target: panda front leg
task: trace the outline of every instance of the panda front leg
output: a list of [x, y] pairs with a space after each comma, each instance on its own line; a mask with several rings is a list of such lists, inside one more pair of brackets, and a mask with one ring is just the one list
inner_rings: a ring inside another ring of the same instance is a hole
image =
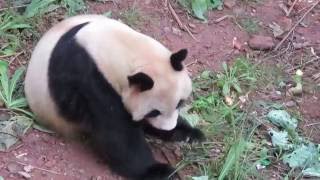
[[154, 136], [165, 141], [186, 141], [191, 143], [194, 142], [200, 142], [204, 140], [205, 136], [201, 130], [197, 128], [192, 127], [187, 121], [180, 116], [179, 115], [177, 124], [175, 128], [169, 131], [161, 130], [160, 130], [145, 122], [143, 126], [144, 132], [149, 135]]
[[135, 180], [167, 180], [169, 176], [173, 173], [175, 169], [168, 165], [157, 162], [154, 158], [150, 148], [145, 140], [143, 131], [140, 125], [135, 124], [130, 122], [117, 123], [111, 124], [100, 121], [94, 129], [96, 130], [93, 134], [92, 139], [95, 149], [107, 162], [106, 162], [112, 170], [119, 174]]

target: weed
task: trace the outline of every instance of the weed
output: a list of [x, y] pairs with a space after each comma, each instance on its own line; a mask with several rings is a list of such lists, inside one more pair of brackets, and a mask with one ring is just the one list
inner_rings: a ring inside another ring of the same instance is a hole
[[27, 18], [38, 16], [40, 16], [46, 13], [51, 12], [61, 7], [65, 8], [67, 11], [69, 16], [75, 15], [77, 12], [85, 10], [86, 6], [83, 0], [49, 0], [45, 1], [41, 0], [32, 0], [30, 4], [28, 5], [24, 14]]
[[252, 18], [241, 18], [239, 24], [242, 25], [240, 26], [246, 30], [244, 31], [246, 31], [251, 34], [254, 33], [258, 32], [260, 28], [258, 20], [256, 20]]
[[5, 106], [5, 107], [11, 110], [22, 112], [28, 115], [29, 115], [33, 116], [27, 111], [22, 108], [28, 107], [27, 106], [27, 102], [25, 98], [20, 94], [17, 94], [18, 86], [19, 82], [24, 71], [23, 67], [17, 69], [14, 73], [11, 78], [9, 78], [8, 73], [8, 63], [5, 61], [0, 61], [0, 81], [1, 85], [0, 94], [1, 102], [2, 100]]
[[69, 17], [70, 16], [75, 15], [78, 11], [82, 11], [85, 10], [85, 4], [83, 0], [62, 0], [61, 3], [63, 7], [67, 9]]
[[3, 41], [2, 46], [0, 50], [0, 54], [5, 56], [9, 56], [15, 53], [16, 49], [20, 47], [20, 40], [18, 35], [16, 34], [19, 34], [21, 29], [31, 28], [31, 25], [25, 22], [25, 18], [22, 16], [18, 15], [12, 11], [5, 11], [0, 14], [0, 36], [2, 37], [0, 41]]
[[134, 5], [125, 11], [121, 13], [120, 14], [120, 18], [127, 24], [131, 27], [136, 27], [140, 25], [142, 21], [144, 21], [143, 17], [140, 11], [136, 6], [135, 3]]
[[[255, 117], [248, 112], [252, 111], [245, 109], [240, 109], [238, 103], [234, 103], [233, 105], [229, 105], [224, 102], [224, 97], [234, 92], [240, 94], [256, 86], [256, 84], [263, 74], [255, 65], [249, 62], [246, 58], [241, 57], [236, 59], [232, 65], [228, 66], [224, 63], [222, 72], [216, 73], [209, 71], [203, 71], [200, 75], [193, 79], [194, 83], [194, 100], [192, 104], [192, 110], [200, 114], [205, 124], [202, 128], [209, 140], [200, 146], [185, 148], [183, 161], [179, 165], [181, 166], [193, 163], [197, 163], [203, 175], [208, 177], [208, 179], [247, 179], [250, 177], [254, 179], [262, 179], [256, 169], [255, 164], [261, 162], [265, 163], [269, 160], [265, 152], [261, 155], [262, 150], [264, 145], [255, 140], [253, 136], [255, 131], [259, 124]], [[221, 144], [224, 153], [220, 153], [213, 161], [212, 153], [212, 149], [215, 149], [217, 143]]]
[[188, 12], [197, 18], [204, 21], [207, 21], [207, 19], [205, 14], [210, 10], [217, 9], [221, 9], [222, 7], [222, 1], [220, 0], [178, 0], [179, 4], [185, 8]]

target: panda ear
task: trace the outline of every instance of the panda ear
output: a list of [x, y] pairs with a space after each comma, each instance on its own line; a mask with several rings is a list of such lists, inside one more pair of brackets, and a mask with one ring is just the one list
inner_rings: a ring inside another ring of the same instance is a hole
[[170, 58], [170, 62], [174, 70], [179, 71], [181, 71], [183, 68], [182, 61], [186, 58], [188, 53], [187, 49], [182, 49], [177, 52], [172, 54]]
[[128, 75], [129, 86], [135, 86], [140, 91], [144, 91], [148, 90], [152, 88], [154, 84], [154, 82], [151, 77], [146, 74], [142, 72], [140, 72], [133, 75], [129, 76]]

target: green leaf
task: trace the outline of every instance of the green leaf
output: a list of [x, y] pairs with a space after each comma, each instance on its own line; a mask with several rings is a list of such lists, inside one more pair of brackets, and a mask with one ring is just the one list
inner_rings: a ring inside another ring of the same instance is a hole
[[47, 11], [48, 6], [57, 0], [45, 0], [47, 1], [41, 0], [32, 0], [30, 4], [27, 7], [25, 11], [24, 15], [29, 18], [33, 17], [39, 14], [41, 14]]
[[200, 118], [198, 114], [194, 114], [187, 112], [193, 107], [189, 105], [187, 105], [185, 106], [184, 107], [180, 109], [180, 114], [190, 125], [194, 127], [195, 126], [197, 125], [200, 120]]
[[312, 167], [304, 169], [302, 172], [304, 176], [309, 176], [320, 177], [320, 162], [317, 163], [319, 164], [317, 164]]
[[196, 177], [192, 177], [192, 180], [209, 180], [209, 177], [207, 176], [200, 176]]
[[291, 168], [299, 168], [297, 167], [303, 168], [308, 167], [312, 162], [319, 161], [317, 158], [318, 157], [318, 153], [317, 149], [314, 144], [311, 144], [311, 143], [307, 146], [303, 144], [299, 146], [291, 153], [284, 156], [283, 161], [283, 162], [288, 164]]
[[292, 129], [296, 129], [298, 121], [294, 118], [291, 118], [289, 114], [284, 110], [271, 110], [267, 115], [267, 119], [274, 124], [278, 126], [287, 129], [285, 128]]
[[112, 18], [112, 11], [107, 11], [107, 12], [103, 14], [105, 16], [110, 18], [111, 16]]
[[233, 83], [232, 85], [235, 90], [239, 93], [242, 93], [242, 91], [239, 84], [237, 83]]
[[230, 95], [230, 84], [227, 82], [225, 82], [223, 86], [222, 92], [224, 96], [226, 96]]
[[208, 9], [207, 2], [207, 0], [191, 0], [191, 3], [192, 9], [196, 17], [202, 20], [207, 20], [205, 16], [204, 17], [204, 13], [206, 13]]
[[67, 7], [68, 13], [69, 16], [75, 15], [77, 11], [84, 10], [85, 8], [85, 4], [83, 0], [63, 0], [63, 4], [66, 9]]
[[17, 69], [13, 75], [9, 83], [9, 92], [8, 101], [11, 102], [13, 95], [14, 92], [16, 88], [16, 86], [18, 82], [24, 71], [24, 67], [21, 67]]
[[15, 100], [11, 102], [10, 101], [9, 108], [22, 108], [27, 106], [27, 102], [26, 98], [20, 98]]
[[277, 147], [282, 149], [287, 150], [291, 149], [293, 147], [291, 143], [288, 142], [288, 133], [286, 131], [282, 131], [278, 132], [273, 130], [272, 128], [269, 132], [270, 137], [271, 135], [271, 140], [274, 147]]
[[222, 7], [222, 1], [220, 0], [207, 0], [208, 4], [208, 9], [210, 9], [210, 10]]
[[241, 156], [246, 147], [246, 143], [242, 138], [238, 140], [231, 146], [231, 147], [228, 153], [224, 163], [221, 171], [219, 175], [218, 180], [224, 180], [228, 173], [237, 162], [238, 160]]
[[3, 97], [2, 97], [4, 102], [6, 103], [8, 102], [9, 90], [9, 81], [7, 71], [8, 67], [8, 63], [5, 61], [0, 61], [0, 76], [1, 76], [0, 78], [2, 90], [3, 94], [2, 92]]

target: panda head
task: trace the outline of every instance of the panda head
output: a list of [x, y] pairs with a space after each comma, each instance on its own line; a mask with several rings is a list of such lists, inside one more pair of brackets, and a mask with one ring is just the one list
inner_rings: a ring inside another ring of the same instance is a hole
[[134, 121], [146, 120], [150, 124], [157, 129], [168, 130], [174, 129], [177, 123], [179, 107], [190, 96], [192, 89], [192, 85], [191, 80], [186, 69], [184, 68], [183, 63], [187, 55], [187, 49], [182, 49], [176, 52], [171, 53], [164, 57], [162, 56], [162, 60], [157, 57], [159, 59], [152, 61], [153, 63], [148, 64], [137, 70], [133, 74], [128, 76], [129, 87], [127, 92], [123, 94], [122, 99], [127, 108], [132, 115]]

